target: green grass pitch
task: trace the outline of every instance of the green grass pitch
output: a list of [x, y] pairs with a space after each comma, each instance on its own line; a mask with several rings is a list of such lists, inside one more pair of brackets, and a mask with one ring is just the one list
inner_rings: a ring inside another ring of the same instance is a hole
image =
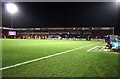
[[83, 41], [65, 40], [42, 40], [18, 39], [3, 39], [2, 42], [2, 66], [5, 67], [9, 66], [23, 62], [50, 55], [62, 52], [76, 48], [84, 46], [90, 45], [92, 46], [82, 48], [77, 50], [65, 53], [60, 55], [45, 59], [34, 62], [16, 67], [10, 68], [11, 69], [2, 70], [3, 77], [114, 77], [118, 76], [118, 53], [106, 52], [87, 52], [87, 50], [96, 46], [96, 45], [99, 46], [103, 45], [103, 42], [97, 41]]

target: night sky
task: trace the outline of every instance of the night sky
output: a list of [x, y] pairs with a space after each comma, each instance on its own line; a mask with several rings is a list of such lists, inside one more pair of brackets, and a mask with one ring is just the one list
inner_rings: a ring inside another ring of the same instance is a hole
[[[113, 26], [118, 27], [118, 8], [117, 3], [113, 2], [16, 2], [15, 4], [18, 6], [19, 12], [15, 13], [13, 17], [13, 27], [71, 27], [76, 26], [74, 27], [87, 26], [97, 26], [95, 27], [102, 26]], [[3, 21], [3, 26], [7, 26], [8, 27], [10, 26], [11, 18], [10, 13], [7, 12], [5, 7], [5, 3], [3, 3], [3, 11], [2, 11], [3, 16], [2, 23]]]

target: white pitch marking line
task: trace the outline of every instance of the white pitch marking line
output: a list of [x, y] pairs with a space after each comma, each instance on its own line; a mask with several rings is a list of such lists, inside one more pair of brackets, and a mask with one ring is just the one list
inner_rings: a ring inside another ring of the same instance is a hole
[[15, 67], [26, 64], [30, 63], [44, 59], [52, 57], [63, 54], [69, 52], [77, 50], [82, 48], [87, 47], [98, 44], [98, 43], [94, 44], [93, 44], [85, 46], [79, 47], [74, 49], [68, 50], [64, 52], [62, 52], [55, 54], [43, 57], [32, 60], [31, 60], [24, 62], [13, 65], [1, 68], [0, 67], [0, 71], [3, 70]]
[[87, 52], [88, 52], [100, 46], [95, 46], [95, 47], [88, 49]]

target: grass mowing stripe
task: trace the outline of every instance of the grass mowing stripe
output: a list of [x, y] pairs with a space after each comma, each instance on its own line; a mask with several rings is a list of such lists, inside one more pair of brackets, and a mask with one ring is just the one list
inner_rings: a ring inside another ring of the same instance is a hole
[[63, 54], [69, 52], [77, 50], [82, 48], [87, 47], [98, 44], [98, 43], [94, 44], [93, 44], [85, 46], [80, 47], [73, 49], [62, 52], [55, 54], [43, 57], [32, 60], [20, 63], [13, 65], [1, 68], [0, 67], [0, 71], [3, 70], [15, 67], [26, 64], [30, 63], [44, 59], [52, 57]]

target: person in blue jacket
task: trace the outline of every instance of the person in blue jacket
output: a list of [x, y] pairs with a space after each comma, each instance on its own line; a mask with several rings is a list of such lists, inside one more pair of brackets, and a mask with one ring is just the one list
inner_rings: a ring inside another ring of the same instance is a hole
[[113, 50], [114, 48], [117, 49], [118, 49], [118, 39], [117, 38], [111, 42]]

